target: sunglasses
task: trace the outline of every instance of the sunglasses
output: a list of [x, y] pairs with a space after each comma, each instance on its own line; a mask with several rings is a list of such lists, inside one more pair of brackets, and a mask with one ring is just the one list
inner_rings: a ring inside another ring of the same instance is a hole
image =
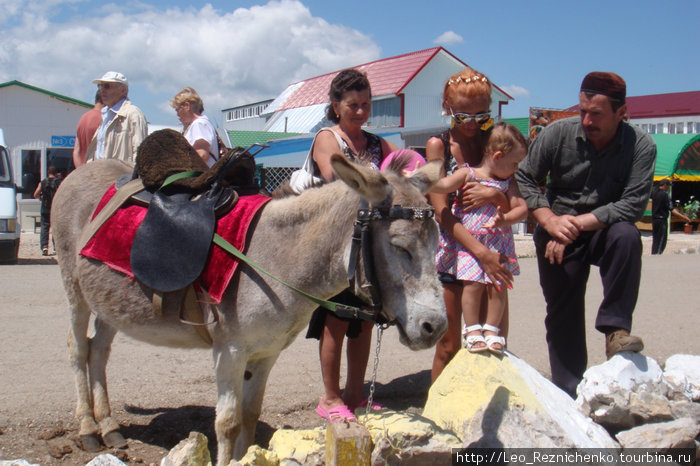
[[115, 88], [120, 84], [117, 83], [98, 83], [98, 88], [102, 89], [106, 89]]
[[476, 114], [460, 113], [453, 113], [451, 110], [451, 115], [453, 119], [456, 124], [461, 125], [466, 124], [473, 121], [480, 125], [487, 123], [491, 117], [490, 112], [480, 113]]

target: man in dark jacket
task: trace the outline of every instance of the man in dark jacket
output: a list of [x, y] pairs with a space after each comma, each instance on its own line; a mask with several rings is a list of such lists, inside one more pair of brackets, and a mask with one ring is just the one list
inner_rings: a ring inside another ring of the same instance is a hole
[[50, 225], [51, 220], [50, 217], [51, 207], [54, 195], [61, 181], [56, 167], [50, 166], [47, 171], [47, 176], [37, 187], [33, 195], [37, 199], [41, 200], [40, 218], [41, 222], [40, 237], [40, 246], [42, 251], [42, 255], [48, 256], [48, 245]]
[[[642, 351], [643, 343], [640, 337], [630, 335], [632, 315], [637, 299], [641, 274], [641, 236], [634, 223], [641, 218], [649, 200], [656, 155], [656, 145], [649, 135], [626, 122], [626, 84], [620, 76], [607, 72], [591, 72], [583, 79], [579, 95], [580, 116], [557, 121], [549, 125], [536, 137], [516, 175], [522, 195], [539, 224], [534, 234], [541, 285], [547, 305], [545, 322], [553, 382], [573, 397], [587, 365], [587, 355], [585, 325], [585, 293], [591, 264], [599, 267], [603, 284], [604, 296], [597, 315], [596, 328], [606, 335], [606, 354], [608, 358], [620, 351]], [[540, 187], [546, 180], [547, 184], [545, 193]]]
[[692, 221], [689, 218], [673, 207], [671, 199], [668, 194], [671, 184], [668, 179], [664, 179], [659, 182], [658, 188], [654, 190], [651, 197], [652, 203], [652, 221], [653, 237], [651, 254], [662, 254], [666, 247], [668, 234], [668, 223], [669, 213], [677, 216], [688, 222]]

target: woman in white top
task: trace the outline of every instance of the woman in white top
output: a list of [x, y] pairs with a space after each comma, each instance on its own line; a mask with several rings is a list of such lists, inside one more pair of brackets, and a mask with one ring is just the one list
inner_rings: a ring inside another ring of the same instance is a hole
[[218, 136], [215, 127], [205, 115], [202, 115], [204, 109], [202, 100], [195, 90], [189, 86], [181, 90], [171, 101], [171, 105], [176, 111], [178, 118], [183, 123], [183, 133], [186, 139], [205, 162], [211, 167], [219, 158]]

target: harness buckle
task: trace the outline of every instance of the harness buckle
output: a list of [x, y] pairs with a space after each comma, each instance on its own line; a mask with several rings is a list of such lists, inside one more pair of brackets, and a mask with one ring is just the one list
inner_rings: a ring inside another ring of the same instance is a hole
[[335, 314], [340, 317], [345, 318], [361, 319], [373, 322], [375, 321], [376, 312], [369, 309], [363, 308], [359, 308], [351, 306], [340, 304], [336, 304], [335, 310]]

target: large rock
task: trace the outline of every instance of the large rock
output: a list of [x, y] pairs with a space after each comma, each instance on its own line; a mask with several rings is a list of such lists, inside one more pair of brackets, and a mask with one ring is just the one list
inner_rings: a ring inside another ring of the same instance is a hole
[[[372, 466], [397, 464], [406, 465], [440, 464], [451, 465], [451, 450], [462, 446], [460, 439], [451, 432], [442, 430], [431, 421], [419, 415], [410, 413], [401, 413], [386, 409], [359, 416], [359, 420], [370, 433], [374, 445], [371, 460]], [[325, 464], [325, 448], [326, 430], [323, 426], [310, 430], [299, 431], [282, 429], [275, 432], [270, 442], [269, 450], [265, 450], [255, 445], [250, 447], [244, 457], [235, 464], [245, 466], [274, 466], [288, 464], [300, 464], [309, 466]]]
[[617, 354], [605, 363], [589, 368], [584, 374], [583, 379], [577, 389], [577, 403], [583, 413], [589, 415], [593, 420], [614, 432], [626, 429], [648, 422], [654, 422], [672, 418], [669, 403], [666, 397], [668, 389], [663, 380], [663, 372], [656, 361], [641, 354], [632, 352], [623, 352]]
[[683, 401], [671, 401], [671, 410], [674, 419], [687, 418], [693, 419], [700, 427], [700, 403], [695, 402], [695, 403], [685, 400]]
[[231, 466], [276, 466], [280, 464], [279, 459], [276, 454], [257, 445], [251, 445], [248, 449], [244, 457], [238, 462], [232, 460], [230, 463]]
[[359, 420], [370, 433], [374, 444], [371, 460], [373, 466], [393, 465], [397, 464], [406, 465], [452, 465], [451, 453], [453, 448], [461, 448], [462, 442], [454, 433], [441, 429], [433, 422], [418, 414], [394, 411], [385, 409], [360, 416]]
[[669, 389], [669, 398], [676, 400], [680, 400], [687, 399], [695, 402], [700, 401], [700, 356], [694, 355], [677, 354], [670, 357], [666, 360], [663, 375], [665, 381]]
[[325, 464], [325, 440], [326, 436], [325, 427], [319, 427], [309, 430], [299, 430], [281, 429], [276, 431], [273, 435], [269, 443], [269, 449], [274, 453], [281, 464], [301, 464], [311, 466], [320, 466]]
[[661, 451], [665, 451], [672, 448], [695, 448], [695, 439], [700, 433], [700, 427], [694, 420], [687, 418], [661, 423], [652, 423], [637, 427], [630, 430], [618, 433], [616, 437], [622, 446], [626, 449], [638, 448], [653, 449]]
[[431, 387], [423, 415], [432, 420], [440, 427], [454, 432], [461, 438], [463, 446], [494, 448], [618, 448], [619, 446], [606, 431], [579, 412], [573, 400], [524, 361], [509, 353], [502, 357], [486, 353], [474, 354], [462, 349], [450, 363]]
[[208, 446], [208, 441], [206, 436], [198, 432], [191, 432], [188, 438], [181, 441], [169, 451], [168, 455], [161, 460], [161, 466], [204, 466], [211, 465], [211, 458]]

